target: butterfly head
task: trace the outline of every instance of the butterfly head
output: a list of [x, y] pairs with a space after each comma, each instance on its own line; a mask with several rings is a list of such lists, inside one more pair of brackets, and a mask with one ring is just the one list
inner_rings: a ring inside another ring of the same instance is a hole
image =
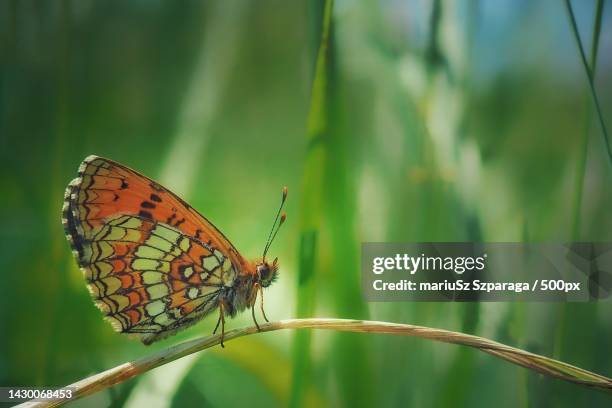
[[273, 262], [270, 263], [264, 260], [257, 264], [257, 275], [259, 278], [259, 282], [262, 287], [265, 288], [269, 286], [277, 279], [278, 275], [278, 258], [275, 258]]

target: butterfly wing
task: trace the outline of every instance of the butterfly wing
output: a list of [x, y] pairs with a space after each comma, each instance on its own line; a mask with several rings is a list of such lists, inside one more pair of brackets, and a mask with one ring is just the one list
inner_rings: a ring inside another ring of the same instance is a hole
[[75, 219], [80, 221], [80, 225], [76, 225], [79, 234], [86, 237], [109, 217], [118, 214], [134, 215], [171, 225], [185, 234], [226, 252], [234, 265], [245, 268], [248, 264], [231, 243], [215, 226], [187, 203], [169, 190], [143, 175], [112, 160], [92, 155], [86, 158], [79, 167], [78, 177], [71, 182], [66, 192], [66, 201], [71, 203], [71, 209], [75, 214]]
[[107, 159], [90, 156], [79, 167], [79, 177], [72, 181], [66, 191], [63, 219], [66, 232], [78, 262], [84, 273], [95, 303], [103, 312], [116, 330], [125, 333], [139, 335], [144, 343], [148, 344], [172, 334], [196, 322], [218, 306], [218, 298], [224, 286], [230, 286], [245, 261], [222, 233], [207, 220], [172, 192], [133, 170]]

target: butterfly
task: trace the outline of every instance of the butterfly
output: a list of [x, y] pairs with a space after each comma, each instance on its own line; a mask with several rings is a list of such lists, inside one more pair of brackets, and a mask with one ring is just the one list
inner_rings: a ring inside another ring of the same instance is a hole
[[137, 337], [146, 345], [165, 338], [192, 325], [217, 309], [219, 316], [214, 332], [221, 326], [221, 346], [225, 329], [225, 315], [232, 317], [250, 307], [255, 325], [259, 328], [255, 315], [255, 304], [259, 294], [262, 316], [268, 321], [263, 308], [263, 288], [267, 288], [278, 276], [277, 257], [271, 264], [266, 259], [266, 255], [287, 215], [281, 212], [287, 196], [287, 188], [283, 188], [281, 201], [261, 259], [246, 260], [220, 230], [182, 199], [163, 186], [132, 169], [109, 159], [91, 155], [80, 164], [77, 177], [69, 183], [65, 193], [62, 222], [74, 255], [83, 273], [94, 302], [116, 331]]

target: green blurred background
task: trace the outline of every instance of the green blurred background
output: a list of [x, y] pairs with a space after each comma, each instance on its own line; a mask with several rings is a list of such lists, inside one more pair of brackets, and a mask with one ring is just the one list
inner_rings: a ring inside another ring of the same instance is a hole
[[[267, 315], [275, 320], [299, 315], [374, 319], [438, 327], [477, 334], [612, 376], [612, 301], [587, 304], [525, 303], [364, 303], [359, 292], [359, 244], [364, 241], [612, 241], [612, 169], [564, 1], [335, 1], [328, 48], [319, 71], [315, 69], [325, 7], [323, 1], [14, 1], [0, 1], [0, 386], [60, 386], [186, 339], [210, 333], [217, 318], [211, 318], [173, 338], [147, 348], [112, 331], [91, 301], [65, 239], [60, 220], [63, 192], [85, 155], [106, 156], [141, 171], [183, 196], [225, 232], [246, 257], [260, 256], [283, 185], [289, 186], [288, 221], [270, 252], [281, 260], [280, 280], [266, 291]], [[610, 396], [537, 375], [476, 351], [415, 339], [376, 335], [276, 332], [243, 338], [176, 362], [78, 402], [71, 406], [309, 406], [610, 406]], [[600, 29], [596, 28], [598, 1], [573, 1], [574, 14], [589, 62], [596, 60], [595, 85], [604, 121], [612, 127], [612, 6], [603, 7]], [[250, 325], [250, 315], [244, 312], [229, 327]], [[599, 34], [599, 54], [592, 59], [592, 42]]]

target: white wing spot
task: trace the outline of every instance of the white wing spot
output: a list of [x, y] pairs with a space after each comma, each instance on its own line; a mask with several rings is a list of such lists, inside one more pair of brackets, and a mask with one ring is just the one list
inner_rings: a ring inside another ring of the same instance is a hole
[[209, 256], [205, 258], [204, 257], [203, 266], [207, 271], [213, 271], [219, 264], [219, 263], [218, 259], [214, 256]]
[[183, 270], [183, 274], [185, 278], [189, 278], [194, 272], [193, 268], [191, 267], [192, 266], [188, 267]]
[[189, 299], [195, 299], [198, 297], [199, 293], [199, 289], [195, 287], [190, 287], [187, 291], [187, 295]]

